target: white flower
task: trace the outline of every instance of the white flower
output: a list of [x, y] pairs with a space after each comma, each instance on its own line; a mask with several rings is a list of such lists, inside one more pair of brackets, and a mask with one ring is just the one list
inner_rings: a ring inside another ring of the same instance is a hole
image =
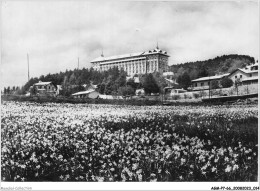
[[185, 163], [186, 161], [186, 159], [182, 158], [181, 159], [181, 165]]
[[228, 165], [225, 170], [225, 172], [230, 172], [232, 169], [233, 168], [229, 165]]
[[216, 168], [214, 167], [213, 166], [211, 170], [213, 171], [211, 172], [214, 172], [216, 171]]
[[132, 170], [136, 170], [138, 166], [138, 163], [134, 163], [132, 167]]
[[140, 170], [136, 171], [136, 174], [141, 174], [142, 173], [142, 169], [138, 169]]
[[141, 182], [142, 180], [142, 174], [138, 174], [138, 181]]
[[99, 182], [103, 182], [104, 181], [104, 177], [96, 177], [97, 181]]
[[240, 167], [238, 165], [234, 165], [233, 168], [233, 170], [236, 170]]
[[21, 168], [25, 169], [26, 167], [26, 165], [21, 165]]

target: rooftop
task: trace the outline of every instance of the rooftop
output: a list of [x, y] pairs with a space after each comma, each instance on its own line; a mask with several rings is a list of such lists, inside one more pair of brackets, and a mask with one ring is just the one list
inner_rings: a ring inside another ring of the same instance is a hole
[[203, 81], [214, 80], [221, 79], [221, 78], [229, 75], [231, 73], [227, 73], [225, 74], [220, 75], [210, 76], [204, 77], [193, 80], [191, 81], [194, 82]]
[[252, 70], [243, 68], [239, 68], [233, 72], [232, 73], [236, 72], [235, 71], [239, 70], [247, 74], [253, 73], [257, 73], [259, 71], [257, 70]]
[[173, 80], [165, 78], [165, 80], [173, 84], [179, 85], [177, 84], [179, 83], [177, 83]]
[[257, 61], [256, 63], [255, 63], [249, 66], [258, 66], [259, 65]]
[[163, 76], [173, 76], [175, 74], [172, 72], [165, 72], [164, 71]]
[[40, 82], [33, 84], [37, 86], [40, 85], [47, 85], [53, 82], [44, 82], [38, 81]]
[[83, 91], [72, 94], [72, 96], [79, 95], [89, 94], [90, 93], [96, 91], [94, 90], [89, 90], [87, 91]]
[[158, 47], [153, 50], [150, 50], [142, 52], [126, 54], [121, 55], [117, 55], [113, 56], [105, 57], [102, 55], [99, 57], [91, 61], [91, 63], [95, 62], [99, 62], [104, 61], [120, 59], [124, 58], [135, 57], [144, 55], [155, 54], [162, 54], [168, 56], [166, 51], [164, 51], [160, 49]]

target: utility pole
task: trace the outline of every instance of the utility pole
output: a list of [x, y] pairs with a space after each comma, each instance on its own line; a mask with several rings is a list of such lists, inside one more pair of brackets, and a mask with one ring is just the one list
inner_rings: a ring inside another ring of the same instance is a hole
[[30, 80], [29, 71], [29, 54], [27, 52], [27, 57], [28, 69], [28, 82]]
[[79, 56], [78, 58], [78, 71], [79, 69]]
[[209, 100], [210, 98], [210, 76], [209, 78]]

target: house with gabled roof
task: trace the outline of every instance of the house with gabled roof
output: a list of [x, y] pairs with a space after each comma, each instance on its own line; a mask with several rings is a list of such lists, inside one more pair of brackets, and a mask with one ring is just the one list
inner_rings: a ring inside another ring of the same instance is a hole
[[255, 63], [255, 64], [247, 66], [244, 68], [239, 68], [235, 70], [231, 73], [230, 72], [229, 78], [232, 79], [233, 82], [240, 81], [243, 85], [256, 84], [258, 83], [258, 63]]
[[39, 82], [34, 84], [33, 87], [34, 85], [36, 95], [49, 95], [53, 96], [57, 94], [56, 93], [57, 88], [55, 86], [52, 82], [45, 82], [39, 81]]

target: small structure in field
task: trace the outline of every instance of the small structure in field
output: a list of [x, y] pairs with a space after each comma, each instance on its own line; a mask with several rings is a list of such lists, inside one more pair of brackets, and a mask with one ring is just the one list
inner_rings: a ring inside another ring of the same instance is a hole
[[96, 91], [94, 90], [86, 90], [88, 91], [83, 91], [72, 94], [73, 97], [76, 98], [87, 98], [94, 99], [98, 98], [100, 94]]
[[180, 89], [171, 89], [170, 94], [170, 96], [180, 95], [180, 96], [185, 94], [187, 91], [188, 90]]
[[135, 93], [137, 96], [141, 96], [145, 95], [145, 92], [143, 88], [139, 89], [136, 89]]

